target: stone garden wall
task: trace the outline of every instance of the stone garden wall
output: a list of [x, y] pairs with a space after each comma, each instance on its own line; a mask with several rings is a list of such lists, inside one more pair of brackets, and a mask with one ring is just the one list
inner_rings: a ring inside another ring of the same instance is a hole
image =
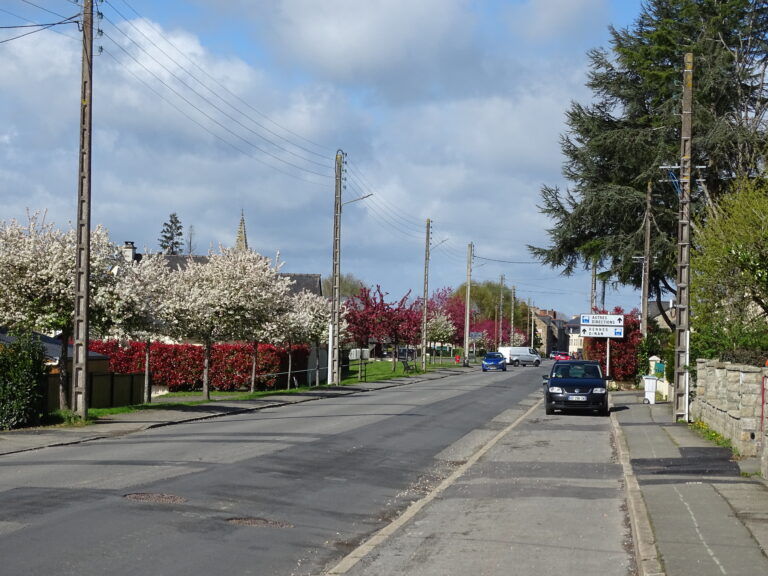
[[768, 452], [766, 448], [766, 423], [765, 388], [768, 369], [711, 360], [698, 360], [695, 396], [690, 407], [690, 415], [692, 419], [700, 419], [712, 429], [730, 440], [742, 456], [761, 458], [761, 468], [763, 477], [768, 477]]

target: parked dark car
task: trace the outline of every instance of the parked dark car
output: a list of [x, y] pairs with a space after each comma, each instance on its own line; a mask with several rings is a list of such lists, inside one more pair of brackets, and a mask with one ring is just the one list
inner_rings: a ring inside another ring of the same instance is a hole
[[490, 370], [499, 370], [506, 371], [506, 358], [501, 352], [488, 352], [484, 357], [482, 361], [482, 371], [484, 372]]
[[568, 411], [595, 411], [604, 416], [609, 416], [609, 401], [607, 383], [602, 373], [599, 363], [594, 361], [574, 360], [555, 362], [549, 374], [543, 376], [545, 388], [545, 408], [546, 414], [553, 414], [555, 410]]

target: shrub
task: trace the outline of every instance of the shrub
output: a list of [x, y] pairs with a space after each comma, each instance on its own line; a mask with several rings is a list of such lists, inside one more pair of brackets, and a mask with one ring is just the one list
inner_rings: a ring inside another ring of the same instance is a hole
[[[171, 391], [193, 390], [201, 387], [203, 367], [203, 350], [201, 346], [188, 344], [168, 344], [153, 341], [150, 350], [150, 368], [154, 384], [167, 386]], [[211, 361], [211, 388], [215, 390], [235, 390], [249, 387], [251, 379], [253, 343], [223, 343], [213, 345]], [[145, 352], [145, 342], [132, 341], [122, 344], [116, 340], [101, 341], [93, 340], [88, 343], [91, 350], [110, 357], [110, 370], [116, 373], [140, 373], [144, 372]], [[256, 369], [258, 389], [265, 390], [287, 386], [286, 376], [270, 376], [287, 371], [287, 351], [268, 344], [259, 344]], [[309, 350], [306, 346], [293, 346], [293, 371], [306, 370]]]
[[27, 332], [16, 334], [13, 342], [4, 346], [0, 345], [0, 429], [10, 429], [37, 423], [39, 419], [39, 393], [38, 386], [46, 371], [44, 349], [38, 338]]

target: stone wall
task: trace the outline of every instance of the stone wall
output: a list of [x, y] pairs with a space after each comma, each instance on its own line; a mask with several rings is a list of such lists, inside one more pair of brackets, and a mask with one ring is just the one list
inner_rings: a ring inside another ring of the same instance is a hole
[[700, 419], [712, 429], [730, 440], [742, 456], [761, 458], [761, 467], [763, 476], [768, 478], [768, 452], [765, 448], [766, 444], [766, 410], [764, 392], [768, 369], [709, 360], [698, 360], [695, 397], [690, 407], [691, 419]]

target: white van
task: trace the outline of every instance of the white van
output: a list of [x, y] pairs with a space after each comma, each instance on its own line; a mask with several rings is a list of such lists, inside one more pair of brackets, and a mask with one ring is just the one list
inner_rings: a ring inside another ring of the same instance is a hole
[[537, 351], [533, 348], [523, 347], [501, 347], [497, 350], [505, 356], [507, 364], [510, 364], [514, 366], [527, 365], [539, 366], [541, 362], [541, 358]]

